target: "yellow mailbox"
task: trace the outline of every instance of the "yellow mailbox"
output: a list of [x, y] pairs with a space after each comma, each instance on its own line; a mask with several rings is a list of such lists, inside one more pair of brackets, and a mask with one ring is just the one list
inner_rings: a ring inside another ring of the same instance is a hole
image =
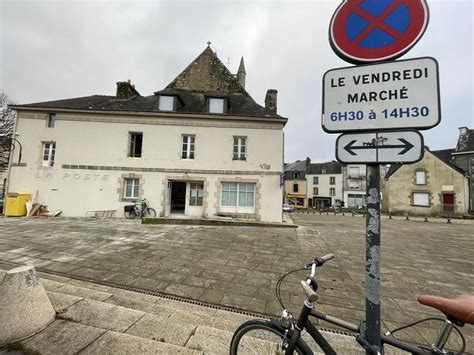
[[29, 199], [30, 193], [24, 192], [11, 192], [7, 194], [5, 210], [5, 216], [26, 216], [27, 212], [26, 203]]

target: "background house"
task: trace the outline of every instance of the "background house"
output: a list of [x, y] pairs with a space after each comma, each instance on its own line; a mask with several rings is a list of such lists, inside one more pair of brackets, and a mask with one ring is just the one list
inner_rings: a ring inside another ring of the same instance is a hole
[[280, 185], [283, 163], [283, 128], [288, 119], [277, 115], [277, 90], [268, 90], [264, 107], [257, 104], [245, 89], [245, 67], [242, 59], [238, 74], [232, 75], [209, 46], [166, 87], [148, 96], [142, 96], [130, 82], [118, 82], [115, 96], [97, 95], [78, 98], [11, 106], [18, 113], [15, 131], [23, 145], [23, 156], [20, 164], [16, 149], [11, 160], [8, 191], [39, 192], [39, 202], [48, 205], [49, 210], [62, 210], [65, 216], [84, 216], [90, 210], [117, 210], [122, 217], [123, 206], [137, 199], [147, 198], [161, 217], [176, 214], [207, 217], [221, 215], [267, 221], [281, 221], [282, 189]]
[[299, 160], [293, 163], [285, 164], [284, 173], [284, 202], [294, 205], [295, 208], [307, 208], [307, 204], [306, 181], [306, 172], [309, 167], [311, 162], [311, 158], [306, 158], [306, 160], [301, 161]]
[[341, 205], [341, 201], [343, 201], [343, 186], [342, 165], [337, 162], [333, 161], [324, 163], [310, 164], [309, 168], [306, 172], [307, 192], [308, 208], [314, 207], [319, 209], [336, 205]]
[[469, 129], [466, 127], [459, 127], [459, 136], [456, 148], [452, 155], [452, 163], [459, 168], [465, 172], [468, 177], [469, 181], [469, 213], [474, 213], [474, 129]]
[[424, 158], [417, 163], [404, 165], [392, 165], [387, 173], [383, 192], [382, 207], [383, 211], [393, 214], [405, 214], [427, 216], [432, 215], [467, 214], [469, 197], [468, 180], [463, 170], [452, 164], [452, 155], [454, 149], [431, 151], [425, 147]]
[[362, 164], [350, 164], [348, 165], [344, 165], [342, 170], [343, 186], [343, 199], [346, 207], [351, 208], [359, 208], [366, 205], [366, 165]]

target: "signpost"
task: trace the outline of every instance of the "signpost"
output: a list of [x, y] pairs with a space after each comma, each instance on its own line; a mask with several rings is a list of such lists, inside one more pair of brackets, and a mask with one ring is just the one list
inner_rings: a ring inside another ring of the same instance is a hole
[[416, 162], [422, 159], [424, 150], [423, 138], [420, 133], [413, 131], [403, 131], [399, 132], [376, 132], [368, 133], [346, 134], [339, 136], [336, 142], [336, 157], [340, 162], [349, 163], [369, 164], [392, 163], [411, 163]]
[[370, 344], [372, 352], [383, 353], [380, 338], [380, 184], [380, 163], [412, 163], [420, 160], [423, 156], [424, 143], [421, 134], [410, 129], [429, 129], [440, 123], [440, 101], [438, 77], [438, 65], [435, 59], [427, 57], [409, 60], [393, 61], [411, 49], [422, 37], [428, 24], [429, 10], [425, 0], [343, 0], [333, 15], [329, 29], [329, 40], [332, 48], [339, 57], [352, 64], [373, 64], [328, 70], [323, 77], [323, 97], [322, 128], [329, 133], [345, 133], [338, 138], [336, 144], [336, 158], [343, 163], [367, 163], [366, 264], [366, 320], [362, 327], [360, 336]]

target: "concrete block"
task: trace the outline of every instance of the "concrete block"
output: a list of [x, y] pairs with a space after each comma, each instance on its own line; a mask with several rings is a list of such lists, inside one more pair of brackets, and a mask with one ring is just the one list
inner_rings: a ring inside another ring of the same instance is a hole
[[[189, 349], [196, 349], [203, 350], [205, 354], [224, 354], [229, 352], [229, 348], [233, 333], [204, 326], [198, 326], [195, 332], [186, 345]], [[268, 354], [272, 353], [267, 351], [268, 352], [255, 352], [258, 354]]]
[[77, 303], [84, 299], [81, 297], [74, 296], [66, 294], [65, 294], [49, 291], [47, 294], [52, 304], [54, 309], [58, 312], [62, 312], [63, 311], [67, 308]]
[[108, 354], [112, 355], [119, 354], [189, 354], [202, 354], [202, 352], [195, 351], [163, 342], [156, 341], [126, 334], [109, 331], [81, 352], [81, 354], [101, 354], [99, 355]]
[[126, 330], [146, 313], [134, 310], [101, 302], [88, 299], [85, 299], [68, 308], [66, 312], [58, 315], [58, 317], [75, 322], [94, 327], [121, 332]]
[[104, 301], [112, 296], [112, 294], [91, 289], [87, 288], [79, 287], [67, 284], [58, 288], [54, 289], [55, 292], [67, 294], [81, 297], [93, 300], [100, 301]]
[[98, 338], [105, 330], [61, 320], [57, 320], [43, 331], [26, 340], [21, 341], [25, 348], [43, 354], [61, 354], [65, 355], [70, 354], [75, 354]]
[[0, 285], [0, 313], [1, 317], [0, 328], [0, 345], [11, 343], [29, 336], [43, 329], [55, 319], [55, 312], [51, 303], [42, 285], [37, 277], [33, 266], [23, 266], [7, 271]]
[[184, 346], [197, 326], [183, 323], [177, 323], [174, 321], [163, 317], [150, 314], [147, 314], [132, 326], [125, 332], [128, 334], [160, 341], [180, 346]]

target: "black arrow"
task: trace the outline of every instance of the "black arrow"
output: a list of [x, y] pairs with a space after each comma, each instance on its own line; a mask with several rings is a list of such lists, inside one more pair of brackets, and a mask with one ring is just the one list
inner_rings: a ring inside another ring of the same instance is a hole
[[354, 145], [357, 141], [358, 140], [353, 140], [347, 144], [344, 148], [346, 151], [352, 155], [358, 155], [353, 151], [359, 149], [363, 150], [372, 149], [391, 149], [402, 148], [404, 149], [397, 154], [399, 155], [403, 155], [413, 148], [415, 146], [403, 138], [398, 138], [398, 140], [404, 145], [374, 145], [358, 146], [354, 146]]

